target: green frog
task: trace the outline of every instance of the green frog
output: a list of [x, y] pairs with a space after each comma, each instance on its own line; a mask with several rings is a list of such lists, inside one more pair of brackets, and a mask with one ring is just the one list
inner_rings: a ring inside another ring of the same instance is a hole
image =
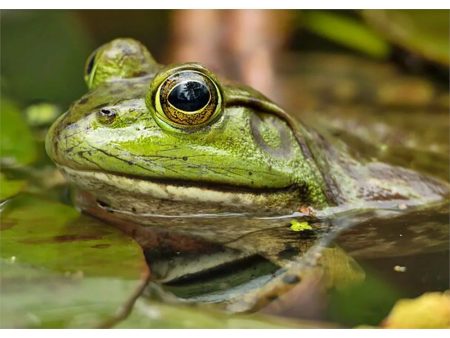
[[[303, 217], [311, 222], [339, 214], [363, 211], [396, 211], [439, 203], [448, 199], [449, 187], [446, 182], [402, 167], [360, 157], [339, 138], [327, 133], [320, 133], [295, 119], [276, 104], [254, 89], [218, 78], [214, 73], [197, 63], [188, 63], [165, 66], [158, 64], [142, 44], [132, 39], [116, 39], [98, 48], [86, 62], [85, 77], [89, 92], [74, 103], [51, 127], [46, 138], [46, 152], [76, 189], [76, 203], [81, 210], [122, 227], [148, 249], [164, 243], [173, 252], [221, 252], [214, 246], [226, 244], [233, 250], [242, 245], [255, 248], [243, 254], [232, 251], [217, 257], [220, 263], [249, 256], [248, 252], [265, 251], [270, 259], [282, 265], [284, 259], [279, 254], [287, 245], [274, 234], [258, 235], [258, 230], [275, 228], [281, 218]], [[294, 264], [252, 296], [253, 304], [272, 299], [283, 289], [295, 285], [301, 278], [305, 265]], [[301, 247], [302, 236], [291, 239]], [[304, 243], [309, 243], [311, 238], [303, 236]]]

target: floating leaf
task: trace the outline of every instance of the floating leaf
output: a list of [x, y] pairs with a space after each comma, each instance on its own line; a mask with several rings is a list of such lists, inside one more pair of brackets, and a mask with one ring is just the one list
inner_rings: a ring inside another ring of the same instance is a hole
[[7, 199], [19, 193], [26, 185], [26, 181], [24, 180], [8, 180], [1, 172], [0, 174], [0, 201], [6, 200]]
[[3, 97], [0, 103], [0, 164], [9, 166], [26, 165], [35, 161], [37, 157], [37, 149], [30, 129], [23, 118], [17, 105]]
[[97, 326], [114, 315], [119, 307], [125, 304], [141, 283], [141, 278], [147, 269], [140, 247], [133, 241], [114, 228], [79, 214], [74, 208], [33, 196], [21, 196], [8, 202], [1, 212], [1, 220], [2, 231], [0, 239], [2, 264], [1, 285], [1, 327], [92, 327]]
[[300, 222], [294, 219], [289, 223], [291, 224], [290, 228], [291, 230], [296, 232], [300, 232], [308, 230], [313, 230], [313, 229], [309, 224], [307, 221]]

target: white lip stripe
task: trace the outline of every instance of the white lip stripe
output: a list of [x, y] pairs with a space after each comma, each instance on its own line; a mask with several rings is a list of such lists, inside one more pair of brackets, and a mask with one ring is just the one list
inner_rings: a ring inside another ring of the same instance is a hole
[[202, 187], [190, 187], [159, 183], [106, 173], [91, 171], [81, 171], [72, 169], [64, 166], [59, 167], [66, 174], [71, 182], [87, 190], [94, 191], [105, 185], [111, 186], [119, 190], [135, 194], [141, 194], [151, 196], [158, 199], [166, 199], [183, 202], [202, 202], [227, 204], [247, 206], [252, 206], [259, 205], [264, 206], [270, 199], [276, 195], [285, 195], [287, 201], [292, 199], [292, 192], [262, 193], [225, 192]]

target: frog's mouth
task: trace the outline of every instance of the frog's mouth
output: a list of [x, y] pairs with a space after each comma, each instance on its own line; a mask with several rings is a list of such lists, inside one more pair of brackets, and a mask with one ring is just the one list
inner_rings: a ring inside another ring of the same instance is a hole
[[[227, 210], [233, 212], [250, 210], [264, 212], [273, 212], [281, 209], [295, 211], [299, 206], [300, 195], [298, 187], [293, 186], [277, 189], [256, 189], [201, 183], [165, 181], [158, 179], [152, 179], [137, 177], [133, 177], [112, 173], [84, 170], [78, 170], [63, 166], [58, 166], [68, 180], [81, 190], [91, 193], [105, 204], [117, 209], [141, 209], [145, 211], [156, 208], [164, 211], [166, 201], [173, 201], [175, 205], [188, 204], [199, 210]], [[184, 213], [185, 208], [181, 208], [179, 213]], [[173, 202], [170, 209], [173, 211]]]

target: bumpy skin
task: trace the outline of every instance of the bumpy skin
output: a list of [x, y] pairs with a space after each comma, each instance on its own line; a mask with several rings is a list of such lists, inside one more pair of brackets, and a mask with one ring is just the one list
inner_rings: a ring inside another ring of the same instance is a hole
[[[299, 211], [309, 207], [318, 211], [337, 206], [348, 208], [370, 208], [425, 204], [439, 200], [448, 195], [448, 185], [409, 170], [377, 162], [359, 163], [339, 141], [318, 134], [295, 121], [279, 107], [251, 88], [221, 82], [209, 71], [197, 64], [174, 65], [163, 67], [155, 62], [146, 49], [139, 42], [129, 39], [117, 39], [99, 48], [88, 61], [85, 76], [90, 91], [73, 105], [50, 129], [46, 142], [47, 153], [65, 174], [80, 190], [93, 196], [101, 206], [121, 212], [123, 217], [145, 224], [148, 214], [174, 214], [248, 211], [278, 213]], [[209, 122], [200, 126], [175, 127], [165, 119], [155, 101], [160, 83], [170, 75], [186, 69], [194, 70], [210, 78], [217, 87], [220, 104], [217, 113]], [[82, 208], [90, 210], [81, 200]]]

